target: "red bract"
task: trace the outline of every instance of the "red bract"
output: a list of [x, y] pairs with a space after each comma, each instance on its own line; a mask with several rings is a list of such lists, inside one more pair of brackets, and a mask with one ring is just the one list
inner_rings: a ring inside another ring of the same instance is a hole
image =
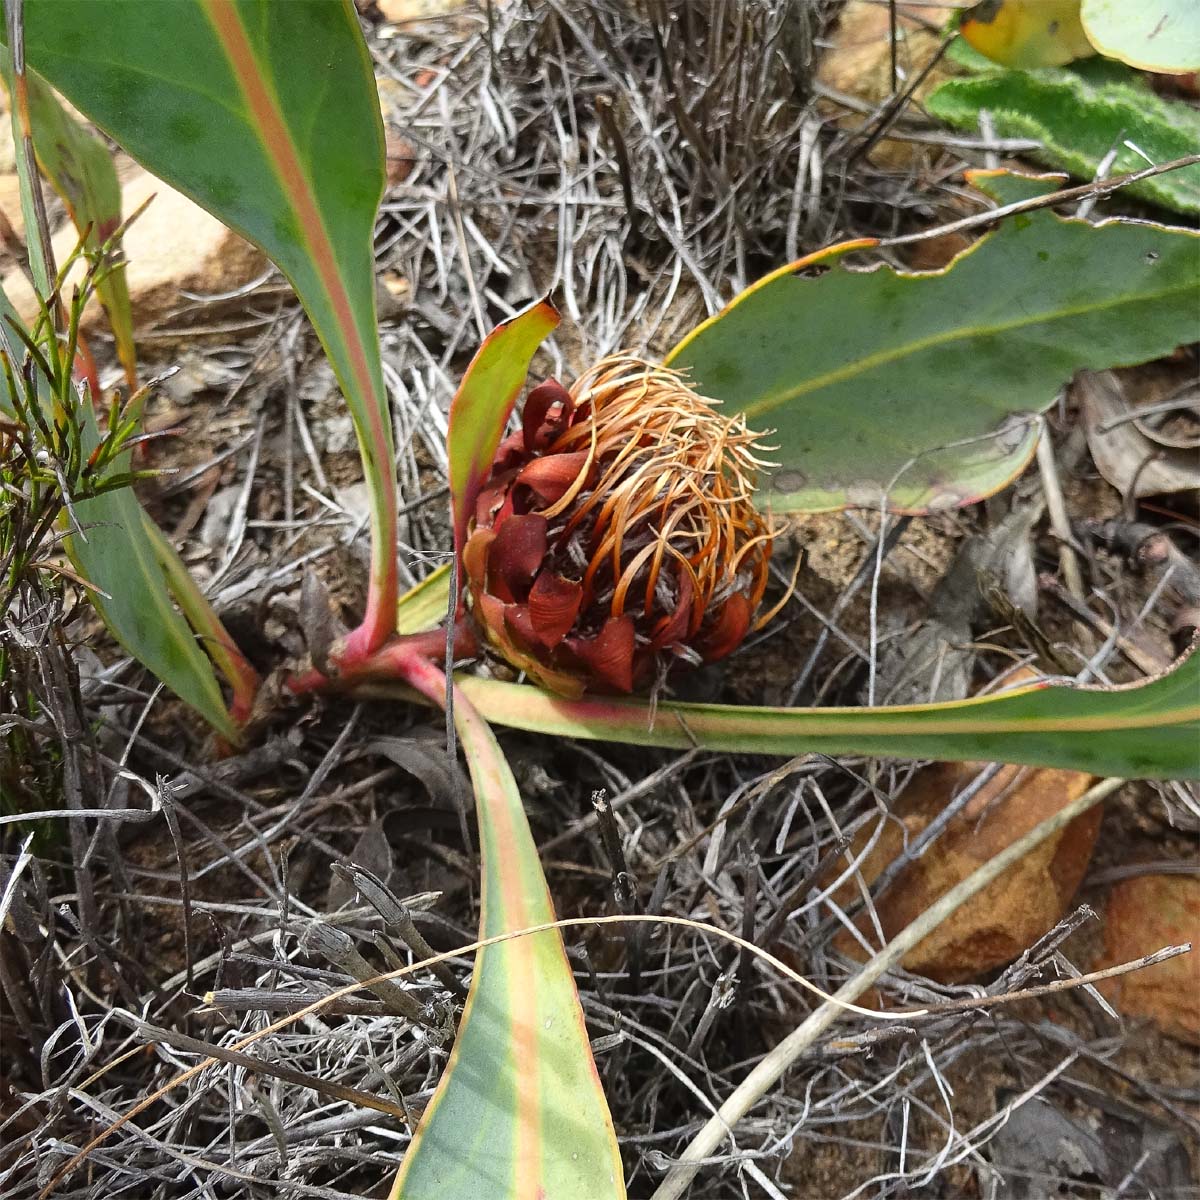
[[758, 459], [753, 455], [758, 436], [747, 429], [743, 417], [725, 418], [676, 373], [626, 356], [605, 358], [568, 389], [551, 380], [531, 390], [525, 405], [522, 431], [503, 441], [476, 503], [473, 527], [464, 548], [463, 565], [476, 620], [493, 646], [511, 663], [556, 692], [577, 697], [585, 690], [624, 692], [659, 682], [673, 665], [718, 661], [737, 647], [748, 632], [767, 583], [772, 533], [752, 502]]

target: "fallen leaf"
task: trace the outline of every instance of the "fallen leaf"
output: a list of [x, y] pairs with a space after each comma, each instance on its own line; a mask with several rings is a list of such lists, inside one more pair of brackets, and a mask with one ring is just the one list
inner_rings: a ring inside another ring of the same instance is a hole
[[[1182, 875], [1147, 874], [1116, 883], [1109, 896], [1104, 931], [1104, 957], [1098, 968], [1131, 961], [1169, 945], [1187, 942], [1200, 947], [1200, 879]], [[1126, 1017], [1150, 1017], [1166, 1034], [1200, 1046], [1200, 949], [1099, 984], [1106, 998]]]
[[382, 737], [373, 739], [360, 749], [359, 755], [381, 755], [419, 780], [436, 806], [455, 812], [463, 796], [470, 796], [470, 785], [456, 762], [449, 758], [441, 735], [432, 733], [426, 737]]
[[[819, 62], [818, 79], [831, 89], [874, 103], [885, 99], [892, 94], [891, 59], [891, 17], [888, 6], [865, 0], [849, 0], [842, 10], [830, 47]], [[896, 54], [900, 88], [923, 69], [935, 55], [943, 39], [940, 30], [946, 15], [945, 7], [935, 4], [907, 4], [896, 8]], [[921, 96], [930, 89], [934, 81], [923, 82]]]
[[[381, 817], [365, 827], [345, 860], [349, 863], [368, 870], [385, 883], [391, 878], [394, 860], [393, 852], [384, 827], [384, 821]], [[326, 898], [325, 913], [333, 913], [356, 900], [357, 893], [353, 882], [341, 874], [335, 873], [331, 876]]]
[[[1105, 1146], [1097, 1134], [1072, 1119], [1044, 1098], [1036, 1097], [1015, 1108], [999, 1127], [989, 1146], [990, 1158], [1001, 1174], [1003, 1190], [1006, 1200], [1038, 1200], [1046, 1195], [1045, 1181], [1080, 1181], [1107, 1177], [1110, 1173]], [[995, 1098], [998, 1112], [1015, 1097], [1002, 1090]]]
[[[1191, 492], [1200, 487], [1200, 460], [1196, 452], [1198, 444], [1194, 429], [1163, 427], [1155, 423], [1175, 410], [1137, 415], [1140, 407], [1160, 407], [1156, 405], [1141, 406], [1131, 401], [1121, 380], [1111, 372], [1080, 372], [1073, 387], [1082, 412], [1091, 455], [1101, 475], [1124, 496], [1140, 497]], [[1195, 393], [1177, 396], [1179, 412], [1195, 412]]]
[[1085, 32], [1080, 19], [1080, 0], [985, 0], [963, 14], [960, 31], [972, 47], [992, 60], [1010, 67], [1029, 69], [1062, 65], [1081, 57], [1089, 57], [1096, 52]]

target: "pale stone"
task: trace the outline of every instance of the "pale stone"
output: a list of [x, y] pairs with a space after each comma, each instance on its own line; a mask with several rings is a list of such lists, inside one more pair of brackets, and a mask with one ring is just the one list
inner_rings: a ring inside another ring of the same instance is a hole
[[[266, 265], [266, 256], [185, 196], [140, 168], [122, 187], [122, 213], [126, 218], [153, 196], [147, 208], [124, 234], [126, 274], [136, 328], [154, 325], [178, 306], [181, 290], [202, 294], [221, 293], [239, 288], [261, 275]], [[30, 321], [38, 306], [32, 290], [20, 271], [13, 269], [4, 276], [3, 288], [20, 315]], [[64, 261], [75, 248], [79, 235], [69, 222], [52, 237], [56, 261]], [[104, 317], [94, 296], [86, 309], [82, 325], [85, 332], [104, 326]], [[83, 265], [79, 265], [67, 285], [82, 276]], [[12, 221], [12, 212], [6, 201], [4, 210]]]

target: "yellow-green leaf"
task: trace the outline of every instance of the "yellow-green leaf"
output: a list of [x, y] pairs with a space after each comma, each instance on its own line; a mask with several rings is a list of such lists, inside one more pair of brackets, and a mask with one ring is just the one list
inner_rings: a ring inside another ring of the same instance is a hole
[[995, 62], [1024, 69], [1061, 65], [1095, 52], [1080, 20], [1080, 0], [983, 0], [961, 16], [960, 33], [979, 52]]
[[[595, 1068], [573, 975], [559, 932], [552, 930], [489, 945], [479, 952], [453, 1052], [404, 1159], [390, 1200], [446, 1200], [478, 1196], [498, 1200], [623, 1200], [625, 1193], [620, 1158], [612, 1123]], [[465, 697], [458, 695], [454, 707], [456, 724], [475, 790], [482, 856], [481, 939], [555, 920], [554, 911], [515, 780], [492, 731]], [[442, 676], [436, 669], [413, 662], [414, 682], [435, 699]]]
[[[173, 604], [155, 544], [148, 533], [143, 510], [130, 487], [111, 490], [73, 505], [80, 529], [66, 539], [66, 548], [77, 572], [91, 584], [90, 596], [110, 631], [122, 646], [227, 739], [236, 742], [241, 735], [228, 713], [210, 660], [201, 647], [187, 622]], [[85, 452], [90, 452], [100, 439], [91, 407], [82, 407]], [[120, 457], [119, 470], [127, 468], [128, 453]]]
[[1200, 5], [1194, 0], [1083, 0], [1081, 10], [1083, 28], [1091, 42], [1100, 53], [1145, 70], [1172, 73], [1185, 73], [1200, 70]]
[[1082, 688], [1061, 684], [1025, 686], [1000, 695], [955, 702], [900, 707], [799, 709], [660, 702], [654, 710], [644, 701], [589, 697], [569, 701], [530, 686], [469, 677], [458, 680], [462, 691], [485, 717], [497, 723], [553, 736], [624, 741], [639, 745], [784, 755], [814, 752], [957, 761], [987, 760], [1075, 770], [1131, 778], [1200, 778], [1200, 654], [1194, 651], [1167, 674], [1141, 685], [1113, 688]]

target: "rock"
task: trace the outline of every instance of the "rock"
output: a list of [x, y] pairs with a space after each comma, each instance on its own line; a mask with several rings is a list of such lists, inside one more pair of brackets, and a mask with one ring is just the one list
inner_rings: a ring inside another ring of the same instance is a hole
[[1129, 962], [1169, 945], [1191, 942], [1197, 949], [1159, 964], [1101, 982], [1098, 988], [1121, 1014], [1128, 1017], [1149, 1017], [1169, 1036], [1200, 1046], [1200, 893], [1200, 879], [1186, 876], [1149, 874], [1118, 882], [1110, 893], [1104, 927], [1104, 956], [1097, 969]]
[[24, 224], [20, 202], [19, 181], [18, 177], [14, 171], [0, 174], [0, 210], [7, 219], [15, 232], [19, 236], [23, 236]]
[[[826, 87], [874, 106], [883, 104], [892, 94], [890, 6], [869, 0], [848, 0], [831, 38], [832, 43], [818, 63], [817, 80]], [[936, 56], [944, 38], [940, 31], [947, 14], [944, 4], [905, 4], [897, 6], [896, 89], [901, 92]], [[870, 152], [870, 158], [877, 166], [906, 169], [927, 154], [927, 148], [885, 136]], [[908, 103], [919, 103], [942, 81], [957, 71], [944, 57], [932, 69]], [[872, 118], [860, 113], [847, 114], [841, 106], [831, 103], [822, 107], [832, 119], [845, 129], [858, 129], [871, 124]]]
[[[867, 0], [849, 0], [843, 9], [829, 49], [821, 57], [817, 78], [831, 89], [874, 104], [887, 99], [892, 93], [890, 6]], [[943, 39], [939, 31], [946, 18], [946, 6], [937, 4], [907, 4], [897, 7], [897, 45], [898, 87], [902, 90], [934, 57]], [[940, 64], [918, 90], [916, 98], [920, 99], [949, 73]]]
[[[154, 326], [179, 304], [181, 289], [206, 295], [240, 288], [262, 274], [266, 264], [266, 256], [178, 191], [139, 168], [122, 186], [122, 213], [127, 217], [149, 198], [154, 197], [144, 213], [129, 227], [124, 240], [127, 279], [136, 329]], [[17, 311], [28, 321], [37, 311], [33, 291], [18, 270], [11, 270], [3, 278], [4, 289]], [[78, 236], [70, 222], [56, 230], [53, 241], [56, 258], [62, 262], [74, 249]], [[93, 298], [84, 313], [83, 328], [85, 332], [107, 327], [98, 302]]]
[[242, 488], [239, 483], [229, 485], [214, 492], [208, 501], [200, 531], [200, 540], [208, 547], [214, 550], [224, 546]]
[[462, 8], [462, 0], [376, 0], [376, 7], [383, 21], [393, 23], [427, 20], [449, 16]]
[[[944, 982], [962, 981], [1009, 963], [1058, 922], [1067, 910], [1090, 862], [1101, 818], [1099, 807], [1081, 816], [1029, 854], [962, 907], [903, 959], [903, 967]], [[909, 865], [879, 902], [877, 909], [885, 938], [890, 939], [973, 871], [1087, 789], [1092, 777], [1071, 771], [1007, 766], [969, 802], [919, 860]], [[862, 867], [862, 879], [868, 887], [913, 838], [920, 834], [979, 771], [982, 764], [937, 764], [920, 771], [901, 796], [893, 810], [899, 822], [889, 821]], [[834, 941], [839, 950], [861, 961], [864, 952], [845, 930]], [[858, 898], [858, 887], [851, 881], [834, 895], [843, 906]], [[861, 913], [856, 923], [871, 939], [869, 919]], [[860, 833], [853, 850], [862, 851], [870, 830]]]
[[355, 449], [356, 442], [353, 421], [348, 413], [344, 412], [325, 419], [315, 432], [322, 449], [327, 454], [345, 453]]
[[385, 136], [386, 170], [387, 187], [391, 188], [407, 180], [416, 165], [416, 148], [406, 136], [406, 124], [403, 115], [411, 96], [395, 78], [385, 75], [377, 77], [376, 82]]

